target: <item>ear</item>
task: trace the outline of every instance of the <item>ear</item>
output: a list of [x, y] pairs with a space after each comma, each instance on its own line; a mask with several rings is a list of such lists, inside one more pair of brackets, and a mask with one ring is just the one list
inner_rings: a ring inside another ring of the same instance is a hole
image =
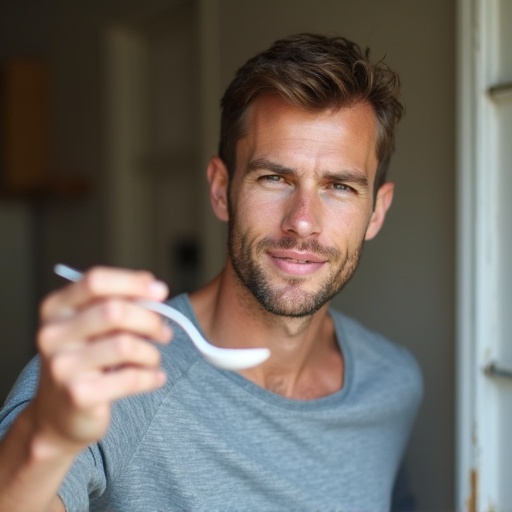
[[229, 217], [228, 208], [228, 197], [227, 199], [229, 178], [228, 171], [224, 163], [220, 158], [215, 156], [210, 161], [207, 169], [207, 173], [210, 189], [210, 198], [213, 210], [216, 216], [223, 221], [228, 221]]
[[375, 200], [375, 206], [366, 231], [365, 240], [371, 240], [378, 234], [384, 222], [386, 214], [392, 202], [394, 189], [394, 184], [386, 181], [378, 190]]

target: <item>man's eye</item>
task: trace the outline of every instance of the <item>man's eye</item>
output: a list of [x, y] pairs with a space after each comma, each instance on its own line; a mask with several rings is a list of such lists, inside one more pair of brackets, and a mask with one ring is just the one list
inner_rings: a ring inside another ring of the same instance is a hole
[[277, 183], [278, 183], [282, 181], [282, 177], [278, 175], [265, 175], [261, 177], [260, 176], [260, 180], [268, 182]]
[[346, 192], [352, 192], [353, 190], [353, 188], [345, 184], [341, 183], [333, 183], [332, 186], [333, 189], [337, 191]]

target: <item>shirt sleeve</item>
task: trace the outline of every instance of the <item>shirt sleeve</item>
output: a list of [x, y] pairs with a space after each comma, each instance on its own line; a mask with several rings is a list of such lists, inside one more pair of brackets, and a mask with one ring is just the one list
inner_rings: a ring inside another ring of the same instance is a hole
[[39, 378], [39, 371], [40, 365], [38, 357], [34, 357], [26, 366], [18, 378], [14, 386], [7, 397], [5, 403], [0, 411], [0, 439], [4, 436], [16, 418], [31, 400], [34, 396], [36, 391]]
[[[106, 479], [101, 452], [97, 445], [92, 445], [77, 456], [74, 463], [62, 484], [59, 493], [67, 512], [76, 512], [89, 511], [89, 499], [103, 493], [106, 487]], [[8, 396], [4, 405], [0, 412], [0, 439], [4, 436], [17, 417], [35, 395], [39, 379], [40, 367], [40, 359], [36, 356], [28, 364], [22, 372]]]
[[90, 502], [96, 497], [101, 496], [104, 492], [106, 488], [106, 478], [101, 455], [98, 445], [95, 444], [90, 446], [77, 456], [71, 468], [61, 486], [58, 493], [65, 506], [66, 512], [88, 512], [90, 509]]

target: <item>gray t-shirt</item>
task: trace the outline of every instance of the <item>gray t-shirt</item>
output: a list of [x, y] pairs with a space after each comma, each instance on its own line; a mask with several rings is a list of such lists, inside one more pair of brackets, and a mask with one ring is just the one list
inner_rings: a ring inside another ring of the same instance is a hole
[[[59, 493], [68, 511], [228, 511], [243, 510], [266, 511], [316, 511], [377, 512], [390, 510], [392, 490], [422, 393], [422, 382], [419, 368], [410, 354], [336, 311], [331, 311], [345, 363], [345, 381], [342, 390], [327, 397], [308, 401], [287, 399], [257, 386], [236, 373], [217, 369], [202, 359], [180, 327], [175, 327], [174, 341], [162, 349], [162, 363], [168, 375], [167, 385], [157, 391], [119, 400], [114, 404], [110, 429], [104, 439], [81, 453], [63, 483]], [[0, 414], [0, 436], [35, 392], [37, 384], [38, 362], [36, 358], [23, 373]], [[197, 323], [187, 296], [183, 295], [173, 299], [172, 304]]]

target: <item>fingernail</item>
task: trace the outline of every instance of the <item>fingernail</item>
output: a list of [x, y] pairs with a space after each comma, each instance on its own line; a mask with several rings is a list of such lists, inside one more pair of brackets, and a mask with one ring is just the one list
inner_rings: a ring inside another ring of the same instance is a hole
[[160, 281], [155, 281], [150, 284], [150, 291], [152, 295], [156, 298], [162, 298], [167, 296], [168, 292], [168, 288], [166, 284], [164, 282]]

